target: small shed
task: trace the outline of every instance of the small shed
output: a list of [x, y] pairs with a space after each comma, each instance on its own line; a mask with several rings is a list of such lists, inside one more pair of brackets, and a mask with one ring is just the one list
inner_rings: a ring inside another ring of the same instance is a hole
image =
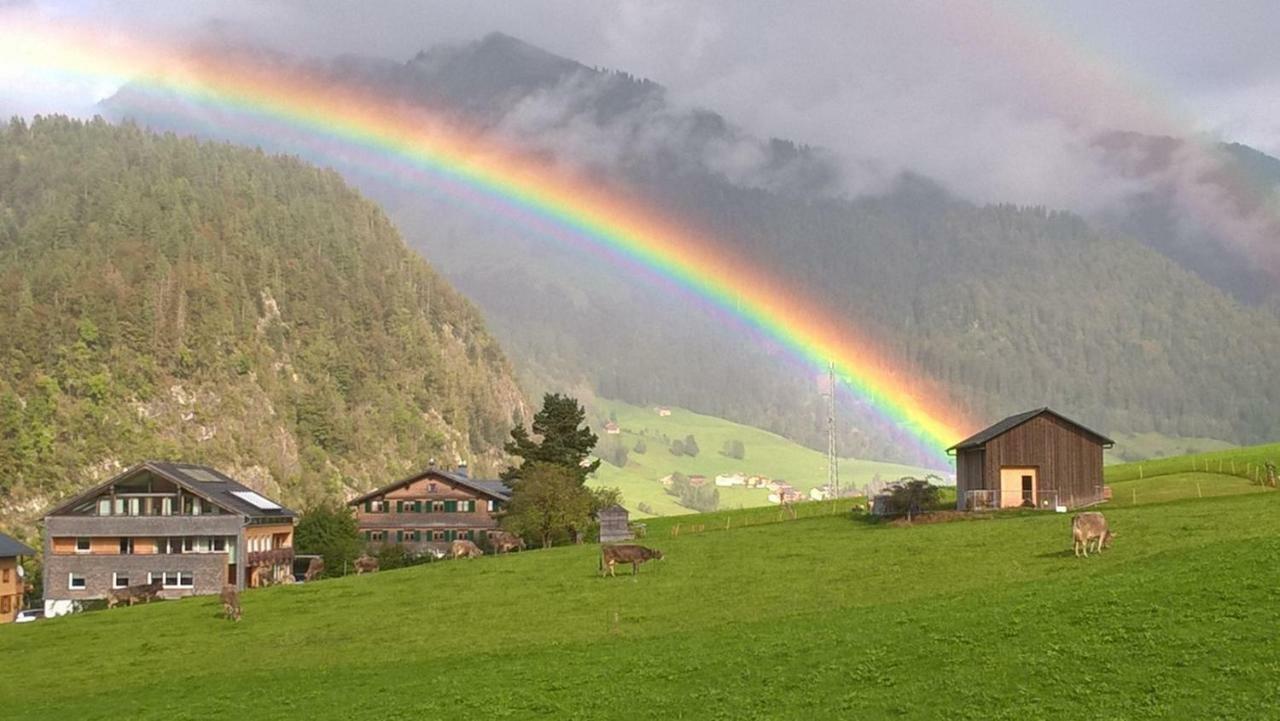
[[622, 506], [614, 504], [599, 511], [597, 515], [600, 525], [600, 542], [609, 543], [630, 540], [634, 537], [629, 525], [629, 512]]
[[1103, 450], [1115, 444], [1111, 439], [1046, 407], [1010, 416], [968, 438], [949, 449], [956, 457], [957, 508], [961, 510], [1020, 507], [1051, 509], [1087, 506], [1103, 501]]

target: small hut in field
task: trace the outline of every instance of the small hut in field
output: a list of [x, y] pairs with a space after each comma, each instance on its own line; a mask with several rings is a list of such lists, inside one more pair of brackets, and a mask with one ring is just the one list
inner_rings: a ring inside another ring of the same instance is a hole
[[611, 543], [630, 540], [634, 537], [629, 524], [629, 512], [622, 506], [615, 504], [597, 512], [600, 525], [600, 543]]

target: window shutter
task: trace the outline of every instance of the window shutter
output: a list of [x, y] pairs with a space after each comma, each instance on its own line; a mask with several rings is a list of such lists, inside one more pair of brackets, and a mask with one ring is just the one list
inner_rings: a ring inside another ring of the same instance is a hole
[[422, 501], [414, 501], [414, 512], [420, 513], [422, 510]]
[[399, 530], [396, 533], [396, 538], [397, 542], [402, 542], [403, 540], [403, 531]]
[[447, 512], [457, 512], [457, 500], [446, 500], [444, 504], [444, 510]]
[[366, 500], [364, 505], [366, 513], [372, 513], [372, 500]]

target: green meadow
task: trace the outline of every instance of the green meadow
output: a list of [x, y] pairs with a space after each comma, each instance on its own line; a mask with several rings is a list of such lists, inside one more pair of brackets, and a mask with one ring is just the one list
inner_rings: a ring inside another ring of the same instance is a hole
[[763, 509], [655, 520], [646, 542], [665, 551], [667, 560], [644, 565], [639, 576], [597, 577], [598, 548], [586, 546], [437, 563], [390, 572], [245, 592], [242, 623], [224, 621], [215, 598], [194, 598], [0, 628], [0, 655], [10, 663], [10, 682], [0, 685], [0, 706], [14, 719], [676, 719], [1265, 719], [1280, 707], [1280, 660], [1277, 633], [1280, 491], [1103, 507], [1118, 537], [1113, 549], [1085, 560], [1071, 555], [1067, 514], [1016, 511], [956, 522], [906, 527], [869, 523], [825, 504], [811, 504], [793, 521]]
[[[704, 474], [711, 484], [717, 474], [741, 473], [783, 480], [806, 492], [827, 482], [826, 455], [764, 430], [671, 406], [671, 416], [659, 416], [655, 409], [600, 399], [592, 410], [601, 418], [616, 417], [621, 432], [617, 435], [606, 435], [600, 422], [591, 424], [601, 439], [598, 450], [601, 454], [612, 443], [622, 443], [629, 451], [626, 467], [620, 468], [604, 460], [591, 484], [621, 488], [626, 506], [637, 516], [686, 514], [694, 512], [678, 504], [676, 498], [666, 493], [659, 479], [678, 471], [687, 475]], [[861, 487], [878, 476], [884, 480], [896, 480], [905, 475], [921, 476], [929, 470], [906, 465], [849, 458], [840, 459], [841, 483]], [[720, 490], [720, 509], [734, 509], [768, 505], [768, 490], [723, 486]], [[674, 455], [669, 450], [671, 441], [684, 438], [693, 434], [700, 449], [696, 457]], [[726, 441], [741, 441], [746, 451], [743, 459], [730, 458], [721, 452]], [[643, 454], [632, 451], [641, 440], [648, 449]], [[638, 507], [641, 502], [656, 513], [640, 513]]]

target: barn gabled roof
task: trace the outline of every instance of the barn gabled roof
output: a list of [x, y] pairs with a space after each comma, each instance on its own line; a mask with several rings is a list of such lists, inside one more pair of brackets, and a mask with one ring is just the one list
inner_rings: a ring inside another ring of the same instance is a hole
[[1048, 414], [1078, 429], [1088, 435], [1092, 436], [1105, 446], [1114, 445], [1114, 441], [1099, 433], [1046, 407], [1043, 407], [1010, 416], [975, 434], [951, 447], [947, 451], [965, 450], [979, 447], [984, 445], [991, 440], [1041, 415]]
[[36, 555], [36, 551], [6, 534], [0, 533], [0, 557], [15, 557], [20, 556], [31, 557]]
[[476, 480], [460, 474], [435, 468], [431, 468], [375, 489], [348, 501], [348, 505], [355, 506], [365, 501], [430, 476], [438, 478], [447, 482], [467, 488], [499, 501], [509, 501], [512, 491], [504, 482], [497, 480]]
[[145, 471], [165, 479], [231, 512], [250, 518], [292, 518], [296, 516], [295, 512], [277, 504], [215, 469], [201, 465], [154, 461], [146, 461], [94, 486], [64, 502], [46, 514], [50, 516], [60, 514], [118, 482]]

